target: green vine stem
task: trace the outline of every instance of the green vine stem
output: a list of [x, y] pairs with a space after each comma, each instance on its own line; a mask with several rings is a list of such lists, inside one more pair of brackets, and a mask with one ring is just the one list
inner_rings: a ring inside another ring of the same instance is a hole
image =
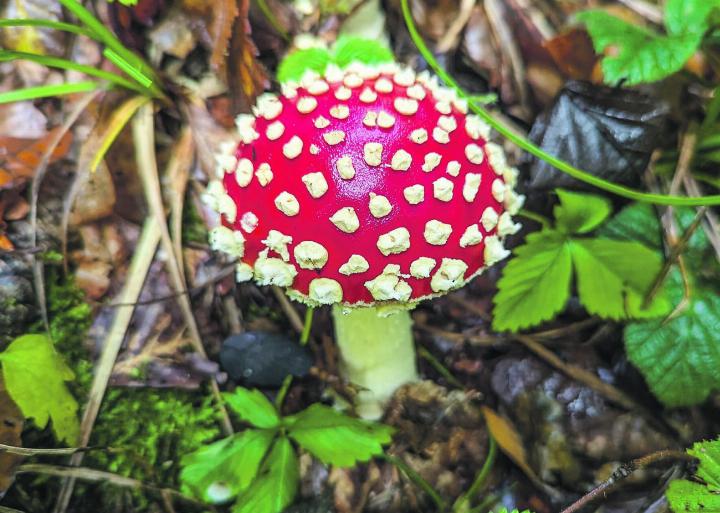
[[402, 11], [405, 23], [412, 39], [423, 57], [438, 76], [462, 98], [468, 100], [469, 108], [499, 133], [522, 149], [576, 179], [616, 195], [637, 201], [660, 205], [697, 207], [702, 206], [720, 205], [720, 195], [713, 195], [697, 197], [688, 197], [647, 193], [613, 183], [605, 180], [580, 169], [546, 152], [521, 135], [516, 134], [502, 123], [498, 121], [486, 110], [472, 99], [445, 70], [441, 68], [437, 61], [425, 44], [414, 23], [407, 0], [401, 0]]

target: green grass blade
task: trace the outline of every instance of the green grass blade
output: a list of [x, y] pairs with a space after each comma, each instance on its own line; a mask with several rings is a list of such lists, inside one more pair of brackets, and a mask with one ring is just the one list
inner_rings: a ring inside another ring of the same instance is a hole
[[34, 19], [0, 19], [0, 28], [13, 27], [37, 27], [63, 31], [85, 36], [94, 39], [95, 35], [91, 30], [68, 23], [53, 21], [54, 20]]
[[0, 93], [0, 104], [58, 96], [82, 92], [88, 92], [99, 88], [102, 83], [95, 81], [86, 81], [80, 82], [55, 85], [40, 86], [27, 88]]
[[152, 79], [154, 83], [151, 88], [156, 95], [162, 95], [161, 90], [155, 85], [159, 82], [156, 75], [151, 67], [145, 63], [143, 59], [133, 52], [126, 48], [120, 40], [108, 29], [88, 10], [76, 0], [59, 0], [60, 4], [71, 12], [87, 27], [95, 34], [98, 39], [119, 56], [142, 74]]
[[124, 72], [139, 83], [142, 87], [149, 88], [153, 85], [153, 81], [136, 68], [135, 68], [123, 58], [111, 49], [105, 48], [103, 52], [104, 56]]
[[0, 50], [0, 62], [19, 60], [27, 60], [41, 64], [49, 67], [77, 71], [115, 84], [122, 87], [139, 92], [141, 94], [147, 95], [148, 91], [135, 83], [128, 80], [114, 73], [94, 68], [95, 67], [75, 63], [66, 59], [55, 57], [22, 52]]

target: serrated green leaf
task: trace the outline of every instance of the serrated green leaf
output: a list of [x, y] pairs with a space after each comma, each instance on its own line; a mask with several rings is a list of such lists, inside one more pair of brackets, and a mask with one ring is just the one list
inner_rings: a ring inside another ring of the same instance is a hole
[[[683, 313], [665, 321], [660, 319], [628, 324], [625, 329], [625, 345], [629, 360], [640, 370], [654, 394], [668, 406], [687, 406], [703, 402], [712, 390], [720, 389], [720, 374], [717, 370], [720, 366], [720, 297], [712, 291], [694, 285], [692, 298]], [[683, 295], [683, 285], [678, 272], [673, 270], [666, 283], [665, 288], [673, 304], [678, 304]]]
[[529, 234], [524, 245], [515, 248], [514, 256], [503, 270], [503, 274], [498, 283], [498, 292], [494, 298], [493, 328], [498, 331], [514, 331], [538, 324], [553, 317], [565, 306], [569, 296], [572, 265], [570, 246], [565, 235], [551, 229]]
[[231, 393], [224, 393], [223, 397], [228, 406], [243, 420], [258, 428], [273, 428], [279, 425], [280, 419], [274, 406], [265, 396], [263, 393], [256, 389], [250, 390], [242, 387], [238, 387]]
[[654, 207], [646, 203], [633, 203], [622, 209], [619, 213], [614, 216], [597, 231], [598, 236], [620, 240], [630, 240], [637, 241], [648, 247], [658, 249], [662, 248], [662, 235], [661, 226]]
[[565, 233], [576, 234], [582, 234], [587, 233], [598, 227], [612, 213], [612, 207], [610, 201], [600, 196], [557, 189], [559, 204], [554, 207], [554, 215], [557, 229]]
[[359, 62], [365, 64], [372, 65], [395, 61], [391, 51], [385, 46], [377, 41], [349, 36], [343, 36], [337, 40], [333, 48], [333, 62], [342, 68], [353, 62]]
[[[633, 295], [635, 308], [639, 305], [661, 269], [662, 261], [658, 253], [636, 242], [605, 239], [574, 239], [571, 243], [573, 261], [576, 271], [579, 299], [589, 313], [617, 320], [629, 317], [627, 298]], [[670, 306], [669, 301], [664, 301], [665, 306], [664, 311], [659, 311], [661, 315], [669, 312]]]
[[720, 492], [720, 440], [698, 442], [694, 444], [692, 448], [686, 452], [698, 459], [700, 463], [696, 475], [704, 481], [710, 491], [715, 492]]
[[670, 483], [666, 495], [671, 508], [676, 513], [720, 513], [720, 463], [720, 440], [697, 442], [687, 452], [699, 460], [699, 466], [696, 474], [704, 483], [698, 483], [685, 480], [675, 480]]
[[72, 445], [76, 443], [79, 433], [79, 425], [77, 417], [78, 404], [64, 383], [74, 379], [74, 374], [55, 350], [48, 336], [37, 334], [31, 334], [16, 338], [0, 356], [6, 389], [25, 417], [34, 419], [35, 424], [42, 429], [52, 420], [52, 428], [57, 439]]
[[280, 513], [293, 502], [297, 489], [299, 478], [298, 460], [290, 441], [284, 437], [277, 440], [263, 466], [260, 474], [250, 487], [239, 498], [232, 510], [233, 513]]
[[225, 502], [248, 488], [256, 477], [259, 467], [275, 436], [275, 430], [260, 430], [248, 429], [243, 432], [205, 446], [194, 452], [184, 456], [181, 461], [182, 470], [180, 476], [184, 492], [211, 503]]
[[627, 86], [657, 81], [679, 71], [700, 45], [703, 35], [702, 31], [683, 32], [665, 36], [661, 35], [642, 27], [636, 26], [600, 10], [591, 10], [577, 14], [577, 20], [585, 24], [597, 53], [602, 53], [612, 46], [614, 53], [603, 58], [602, 67], [605, 83], [615, 84], [625, 79]]
[[711, 11], [720, 7], [720, 0], [667, 0], [665, 8], [665, 25], [669, 34], [676, 35], [691, 32], [695, 32], [704, 33], [708, 26], [708, 19]]
[[676, 513], [720, 513], [720, 494], [710, 493], [706, 487], [701, 484], [684, 480], [672, 480], [669, 485], [666, 494], [671, 509]]
[[392, 435], [392, 428], [378, 423], [374, 423], [350, 417], [329, 407], [319, 404], [315, 404], [296, 415], [286, 418], [289, 436], [297, 442], [304, 448], [324, 463], [344, 467], [354, 466], [358, 461], [367, 461], [373, 456], [383, 453], [382, 445], [390, 443]]
[[298, 82], [306, 71], [313, 71], [319, 74], [323, 74], [331, 59], [330, 53], [325, 48], [311, 48], [292, 52], [282, 59], [277, 72], [277, 80], [282, 83], [290, 81]]

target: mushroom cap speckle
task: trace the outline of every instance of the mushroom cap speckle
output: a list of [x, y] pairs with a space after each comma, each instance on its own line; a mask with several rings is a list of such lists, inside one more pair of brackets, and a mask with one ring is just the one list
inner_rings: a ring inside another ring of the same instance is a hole
[[416, 302], [460, 287], [488, 266], [508, 256], [502, 239], [520, 228], [510, 217], [518, 211], [524, 198], [513, 192], [518, 171], [507, 164], [501, 147], [487, 140], [491, 129], [476, 116], [467, 114], [467, 105], [426, 73], [415, 74], [411, 69], [392, 64], [374, 68], [353, 64], [343, 70], [330, 66], [323, 77], [308, 72], [299, 83], [284, 84], [282, 95], [266, 94], [259, 97], [252, 113], [237, 117], [239, 140], [223, 145], [218, 160], [218, 179], [209, 183], [205, 200], [222, 215], [222, 225], [210, 231], [212, 247], [238, 257], [237, 280], [255, 279], [259, 284], [284, 286], [291, 297], [313, 305], [341, 303], [349, 307], [385, 303], [411, 306]]

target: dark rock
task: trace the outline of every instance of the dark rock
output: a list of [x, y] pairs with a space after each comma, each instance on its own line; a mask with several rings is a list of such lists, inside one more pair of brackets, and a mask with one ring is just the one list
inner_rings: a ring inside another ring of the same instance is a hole
[[306, 376], [313, 364], [313, 359], [309, 351], [296, 341], [281, 335], [266, 332], [250, 331], [237, 335], [232, 335], [224, 341], [220, 354], [220, 362], [223, 369], [233, 380], [241, 381], [246, 384], [264, 387], [279, 387], [287, 375], [298, 377]]

